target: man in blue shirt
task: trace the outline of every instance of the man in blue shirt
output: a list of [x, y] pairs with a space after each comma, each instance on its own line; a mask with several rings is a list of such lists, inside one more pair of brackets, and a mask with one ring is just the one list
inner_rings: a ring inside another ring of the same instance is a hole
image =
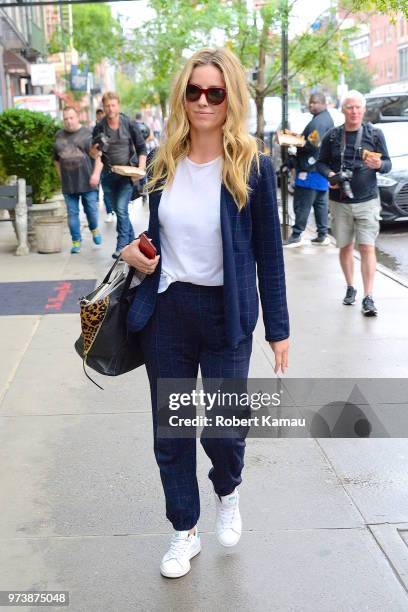
[[296, 160], [296, 176], [294, 198], [295, 223], [292, 228], [292, 233], [285, 245], [289, 247], [302, 246], [302, 233], [305, 229], [312, 205], [315, 214], [318, 236], [312, 240], [313, 244], [324, 246], [330, 244], [328, 236], [328, 180], [316, 171], [316, 164], [319, 154], [320, 145], [324, 135], [335, 125], [327, 109], [325, 96], [321, 93], [315, 93], [309, 98], [309, 109], [313, 117], [303, 131], [306, 143], [303, 148], [298, 146]]

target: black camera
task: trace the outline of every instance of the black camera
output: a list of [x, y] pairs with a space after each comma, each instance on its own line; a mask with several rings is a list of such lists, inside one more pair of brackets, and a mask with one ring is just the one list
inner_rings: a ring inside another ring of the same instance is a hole
[[104, 153], [108, 151], [110, 140], [108, 136], [101, 132], [94, 138], [92, 144], [97, 146], [100, 151]]
[[354, 195], [351, 186], [350, 182], [353, 176], [353, 171], [349, 169], [344, 169], [332, 176], [328, 179], [330, 184], [334, 186], [334, 185], [338, 185], [346, 197], [353, 199]]

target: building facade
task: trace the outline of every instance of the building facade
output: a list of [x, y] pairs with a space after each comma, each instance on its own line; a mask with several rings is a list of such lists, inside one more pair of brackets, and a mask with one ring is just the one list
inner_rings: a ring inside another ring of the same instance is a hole
[[46, 57], [46, 44], [44, 32], [44, 18], [43, 7], [35, 6], [22, 6], [0, 8], [0, 111], [13, 106], [13, 100], [14, 96], [38, 93], [31, 85], [30, 74], [30, 64], [35, 62], [41, 57]]
[[398, 15], [395, 22], [387, 16], [376, 13], [358, 14], [353, 19], [353, 23], [359, 30], [349, 43], [356, 59], [365, 64], [372, 75], [373, 85], [373, 91], [380, 92], [408, 91], [408, 20], [402, 15]]

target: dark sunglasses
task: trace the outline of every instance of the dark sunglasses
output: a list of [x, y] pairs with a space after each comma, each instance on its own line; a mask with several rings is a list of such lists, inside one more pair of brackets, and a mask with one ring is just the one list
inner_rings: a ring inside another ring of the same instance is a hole
[[195, 102], [199, 100], [202, 94], [204, 94], [208, 103], [212, 105], [219, 105], [225, 100], [227, 93], [226, 89], [221, 87], [210, 87], [206, 89], [202, 88], [197, 85], [192, 84], [188, 84], [186, 90], [186, 97], [187, 101], [191, 102]]

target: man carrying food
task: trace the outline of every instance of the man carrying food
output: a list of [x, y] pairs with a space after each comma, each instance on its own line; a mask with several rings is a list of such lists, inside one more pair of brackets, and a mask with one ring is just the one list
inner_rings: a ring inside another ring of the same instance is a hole
[[345, 124], [329, 131], [323, 139], [316, 170], [329, 179], [330, 185], [329, 199], [333, 233], [340, 251], [340, 262], [347, 284], [346, 294], [343, 300], [343, 305], [351, 305], [355, 303], [357, 291], [354, 286], [354, 244], [358, 245], [361, 257], [361, 269], [364, 292], [362, 303], [362, 311], [365, 316], [376, 316], [378, 312], [372, 296], [376, 264], [375, 243], [379, 230], [380, 212], [381, 208], [377, 183], [376, 172], [387, 173], [391, 170], [391, 163], [382, 131], [369, 123], [362, 123], [366, 105], [364, 96], [358, 91], [350, 90], [342, 102], [342, 111], [345, 116]]
[[105, 198], [117, 216], [117, 242], [116, 249], [112, 256], [115, 259], [119, 257], [122, 249], [134, 240], [134, 232], [129, 215], [129, 204], [133, 188], [132, 178], [119, 174], [113, 170], [115, 166], [135, 166], [144, 171], [146, 164], [146, 146], [142, 135], [136, 124], [125, 115], [120, 112], [120, 101], [118, 95], [114, 92], [106, 92], [102, 98], [102, 103], [105, 115], [94, 128], [91, 152], [92, 157], [102, 156], [103, 168], [101, 176], [101, 182]]
[[316, 171], [316, 164], [322, 139], [327, 132], [334, 126], [333, 120], [326, 107], [326, 100], [323, 93], [315, 93], [310, 96], [309, 103], [309, 109], [313, 117], [302, 132], [305, 142], [304, 146], [297, 148], [295, 165], [296, 171], [294, 198], [293, 202], [295, 217], [295, 222], [292, 228], [292, 233], [285, 245], [289, 247], [303, 246], [302, 234], [306, 227], [309, 215], [312, 207], [315, 215], [318, 236], [311, 241], [314, 245], [325, 246], [331, 243], [328, 237], [328, 179]]

